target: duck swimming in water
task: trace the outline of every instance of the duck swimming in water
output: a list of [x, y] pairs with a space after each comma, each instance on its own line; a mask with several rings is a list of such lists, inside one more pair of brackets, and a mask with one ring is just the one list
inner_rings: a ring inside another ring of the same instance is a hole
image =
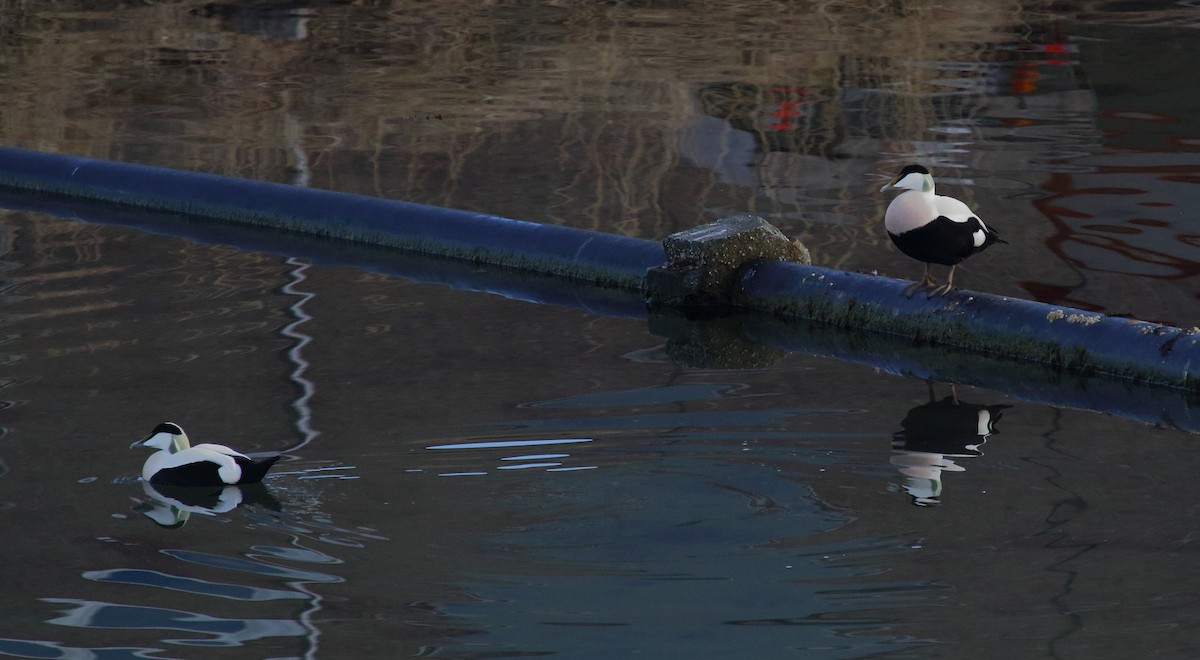
[[160, 450], [150, 456], [143, 465], [142, 478], [153, 484], [180, 486], [216, 486], [259, 483], [274, 463], [279, 460], [279, 456], [273, 456], [260, 460], [255, 460], [226, 446], [207, 443], [191, 446], [186, 434], [180, 426], [171, 422], [164, 422], [157, 425], [147, 438], [134, 443], [131, 447], [148, 447]]
[[[905, 290], [905, 296], [910, 297], [919, 289], [932, 288], [928, 296], [944, 295], [951, 290], [954, 271], [958, 263], [998, 242], [1007, 243], [986, 226], [966, 204], [954, 198], [934, 194], [934, 179], [924, 166], [914, 164], [904, 168], [894, 180], [880, 188], [881, 192], [897, 189], [906, 190], [892, 201], [886, 210], [884, 222], [887, 231], [894, 244], [905, 255], [925, 263], [923, 278]], [[931, 265], [936, 264], [951, 266], [946, 284], [941, 284], [932, 277]]]

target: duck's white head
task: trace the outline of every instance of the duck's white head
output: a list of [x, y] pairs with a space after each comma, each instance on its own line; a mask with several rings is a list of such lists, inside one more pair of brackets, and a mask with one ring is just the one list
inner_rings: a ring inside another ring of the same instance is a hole
[[880, 188], [880, 193], [895, 189], [901, 189], [914, 190], [927, 193], [932, 193], [934, 189], [934, 182], [929, 170], [920, 165], [914, 164], [903, 168], [894, 180]]
[[149, 436], [132, 444], [130, 448], [145, 447], [168, 451], [170, 453], [175, 453], [190, 448], [190, 443], [186, 434], [180, 426], [172, 422], [163, 422], [156, 426]]

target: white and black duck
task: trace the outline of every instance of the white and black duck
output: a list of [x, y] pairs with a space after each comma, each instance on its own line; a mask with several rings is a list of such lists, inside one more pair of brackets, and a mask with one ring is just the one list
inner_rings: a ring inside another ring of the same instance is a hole
[[275, 455], [257, 461], [224, 445], [206, 443], [191, 446], [187, 435], [179, 425], [171, 422], [164, 422], [155, 427], [147, 438], [134, 443], [130, 447], [147, 447], [159, 450], [150, 456], [143, 465], [142, 478], [153, 484], [196, 487], [260, 483], [269, 469], [280, 457]]
[[[1006, 243], [975, 214], [965, 203], [952, 197], [936, 195], [933, 178], [926, 167], [914, 164], [903, 168], [895, 179], [881, 188], [881, 192], [897, 189], [905, 190], [893, 200], [886, 210], [884, 223], [891, 240], [902, 253], [926, 264], [922, 279], [906, 289], [905, 295], [910, 297], [919, 289], [930, 288], [930, 296], [943, 295], [953, 288], [953, 274], [958, 263], [998, 242]], [[932, 277], [931, 264], [945, 265], [950, 267], [946, 283], [942, 284]]]

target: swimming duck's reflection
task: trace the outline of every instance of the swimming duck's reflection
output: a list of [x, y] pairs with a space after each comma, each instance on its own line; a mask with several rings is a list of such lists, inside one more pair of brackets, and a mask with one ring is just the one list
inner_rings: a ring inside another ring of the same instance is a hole
[[156, 484], [143, 480], [141, 484], [148, 499], [137, 504], [132, 508], [162, 527], [173, 528], [182, 527], [192, 514], [215, 515], [228, 512], [242, 505], [260, 506], [276, 511], [281, 510], [281, 505], [262, 483], [216, 487], [187, 487]]
[[935, 396], [932, 383], [928, 383], [929, 402], [911, 409], [901, 423], [902, 430], [893, 434], [891, 462], [905, 478], [901, 488], [912, 498], [913, 505], [930, 506], [939, 504], [942, 487], [941, 476], [943, 472], [961, 472], [966, 470], [952, 459], [982, 456], [980, 448], [992, 434], [998, 433], [996, 426], [1008, 405], [988, 405], [974, 404], [959, 400], [953, 384], [950, 395], [938, 401]]

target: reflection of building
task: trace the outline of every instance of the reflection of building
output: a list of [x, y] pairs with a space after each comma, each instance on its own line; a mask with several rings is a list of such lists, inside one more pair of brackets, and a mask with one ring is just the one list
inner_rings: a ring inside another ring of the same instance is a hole
[[[1200, 272], [1200, 237], [1191, 208], [1200, 190], [1200, 160], [1195, 147], [1200, 144], [1200, 124], [1194, 111], [1194, 88], [1173, 82], [1190, 76], [1191, 61], [1174, 49], [1161, 47], [1162, 32], [1108, 26], [1087, 30], [1077, 42], [1090, 87], [1098, 90], [1092, 115], [1096, 134], [1074, 150], [1066, 149], [1056, 158], [1038, 163], [1038, 170], [1048, 174], [1037, 184], [1044, 193], [1032, 205], [1054, 228], [1044, 242], [1048, 249], [1076, 273], [1062, 277], [1027, 277], [1020, 285], [1040, 300], [1100, 310], [1111, 309], [1115, 297], [1112, 288], [1143, 303], [1144, 308], [1114, 310], [1159, 316], [1185, 302], [1167, 288], [1143, 278], [1182, 284], [1178, 287], [1188, 292], [1187, 282]], [[1174, 317], [1173, 322], [1195, 323], [1192, 319]]]
[[[987, 198], [1035, 190], [1046, 153], [1080, 154], [1100, 139], [1096, 124], [1096, 96], [1083, 78], [1076, 45], [1053, 26], [1008, 31], [1003, 18], [996, 15], [985, 30], [982, 23], [969, 23], [958, 36], [968, 34], [989, 44], [982, 56], [977, 39], [968, 47], [953, 40], [941, 42], [937, 54], [917, 52], [903, 58], [856, 50], [832, 62], [766, 83], [721, 82], [702, 85], [697, 91], [692, 119], [680, 132], [680, 156], [691, 165], [711, 172], [717, 189], [734, 187], [751, 192], [758, 209], [816, 246], [826, 264], [879, 264], [877, 249], [888, 241], [872, 218], [882, 214], [883, 199], [873, 197], [863, 183], [912, 161], [934, 167], [940, 181], [973, 187]], [[1015, 235], [1029, 228], [1010, 224], [1002, 215], [996, 221]], [[708, 206], [709, 215], [723, 215], [735, 209], [717, 204]]]
[[301, 6], [297, 3], [283, 2], [273, 6], [248, 6], [231, 3], [219, 3], [213, 2], [192, 10], [191, 14], [206, 17], [220, 17], [223, 28], [231, 32], [258, 36], [264, 39], [276, 41], [298, 41], [308, 38], [308, 22], [316, 12], [315, 8]]
[[940, 401], [935, 400], [931, 382], [929, 388], [929, 402], [910, 410], [901, 423], [902, 430], [893, 434], [891, 462], [905, 478], [902, 486], [917, 506], [929, 506], [939, 504], [942, 490], [941, 474], [946, 471], [961, 472], [966, 469], [955, 463], [953, 458], [969, 458], [983, 455], [980, 448], [996, 430], [995, 426], [1007, 405], [981, 405], [960, 401], [952, 385], [951, 394]]
[[[720, 118], [728, 122], [730, 126], [754, 136], [762, 152], [780, 151], [829, 156], [844, 129], [843, 119], [840, 115], [841, 103], [820, 102], [829, 95], [823, 91], [800, 86], [777, 85], [763, 86], [743, 83], [705, 85], [696, 93], [705, 116]], [[820, 127], [829, 127], [828, 131], [814, 130]]]

